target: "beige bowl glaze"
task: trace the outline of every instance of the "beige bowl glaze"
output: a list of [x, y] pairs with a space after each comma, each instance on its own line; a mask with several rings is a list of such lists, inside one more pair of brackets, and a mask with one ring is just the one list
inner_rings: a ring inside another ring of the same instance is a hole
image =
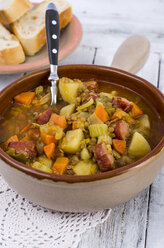
[[[162, 127], [161, 132], [161, 137], [157, 146], [146, 156], [133, 164], [108, 172], [95, 175], [85, 176], [70, 176], [66, 175], [60, 176], [42, 172], [34, 169], [16, 161], [10, 157], [0, 148], [0, 172], [11, 187], [31, 201], [40, 205], [54, 210], [79, 212], [86, 211], [91, 211], [113, 207], [134, 197], [152, 183], [152, 182], [161, 169], [164, 162], [164, 132]], [[105, 82], [123, 86], [128, 88], [145, 98], [151, 107], [154, 108], [160, 120], [162, 126], [164, 126], [164, 96], [152, 85], [143, 79], [123, 71], [116, 69], [107, 67], [88, 65], [70, 65], [59, 67], [59, 77], [66, 76], [72, 78], [77, 78], [85, 80], [94, 79], [101, 83]], [[49, 74], [49, 70], [42, 70], [28, 75], [19, 79], [9, 86], [4, 89], [0, 94], [0, 115], [10, 104], [14, 96], [20, 92], [32, 89], [38, 85], [43, 84], [47, 84], [47, 79]], [[152, 106], [152, 97], [154, 100], [154, 106]]]

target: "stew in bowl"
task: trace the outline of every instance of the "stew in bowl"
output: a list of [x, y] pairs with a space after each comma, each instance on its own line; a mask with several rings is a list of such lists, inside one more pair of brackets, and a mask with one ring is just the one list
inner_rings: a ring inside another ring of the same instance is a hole
[[146, 155], [157, 145], [162, 127], [158, 119], [156, 112], [148, 106], [144, 100], [133, 92], [117, 85], [108, 85], [107, 89], [96, 81], [92, 80], [83, 81], [78, 79], [71, 79], [63, 76], [59, 81], [59, 93], [57, 105], [50, 106], [51, 95], [50, 94], [50, 87], [41, 85], [32, 90], [21, 93], [15, 96], [12, 104], [5, 113], [1, 119], [0, 126], [0, 136], [1, 148], [9, 155], [15, 159], [33, 168], [44, 172], [62, 175], [89, 175], [101, 173], [125, 166], [134, 162]]
[[[29, 74], [17, 80], [0, 92], [0, 139], [1, 143], [0, 154], [0, 172], [11, 188], [31, 201], [47, 208], [63, 211], [79, 212], [92, 211], [113, 207], [134, 197], [152, 183], [154, 179], [162, 168], [164, 159], [164, 96], [160, 91], [146, 80], [121, 70], [108, 67], [92, 65], [65, 65], [58, 68], [60, 80], [58, 96], [58, 103], [56, 107], [51, 107], [48, 77], [50, 72], [46, 69]], [[71, 132], [76, 132], [76, 140]]]

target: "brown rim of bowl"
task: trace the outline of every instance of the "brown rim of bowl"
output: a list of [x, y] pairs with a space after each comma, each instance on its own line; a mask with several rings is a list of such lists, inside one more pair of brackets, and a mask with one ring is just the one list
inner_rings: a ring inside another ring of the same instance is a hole
[[[61, 181], [71, 183], [87, 182], [105, 179], [115, 177], [134, 169], [138, 167], [144, 162], [158, 154], [164, 147], [164, 137], [162, 137], [162, 138], [158, 145], [148, 154], [144, 157], [135, 162], [123, 167], [115, 169], [111, 171], [101, 173], [92, 175], [81, 176], [65, 175], [59, 175], [48, 173], [43, 172], [35, 169], [15, 160], [6, 153], [0, 148], [0, 158], [9, 165], [25, 173], [38, 179], [48, 179], [54, 181]], [[121, 75], [125, 75], [129, 77], [129, 78], [133, 78], [137, 79], [140, 83], [144, 85], [148, 88], [152, 90], [153, 89], [161, 100], [162, 101], [164, 101], [164, 95], [153, 85], [144, 79], [132, 74], [122, 70], [115, 68], [103, 66], [95, 65], [83, 65], [79, 64], [77, 65], [71, 64], [73, 65], [64, 65], [59, 67], [62, 68], [60, 69], [65, 68], [73, 67], [77, 69], [90, 67], [92, 69], [109, 70], [117, 73]], [[32, 76], [44, 72], [48, 71], [50, 69], [44, 69], [42, 70], [33, 72], [27, 75], [20, 78], [5, 88], [0, 92], [0, 97], [11, 87], [16, 84], [21, 80]]]

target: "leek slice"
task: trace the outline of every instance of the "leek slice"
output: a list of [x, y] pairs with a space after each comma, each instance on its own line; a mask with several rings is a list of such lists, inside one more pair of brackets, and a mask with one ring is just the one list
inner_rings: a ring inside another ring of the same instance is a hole
[[98, 139], [98, 144], [102, 143], [103, 142], [107, 143], [105, 144], [110, 144], [111, 146], [112, 142], [112, 138], [108, 135], [103, 135], [105, 136], [99, 136]]
[[71, 104], [67, 105], [62, 108], [61, 107], [60, 114], [62, 116], [69, 116], [74, 112], [75, 108], [75, 104]]
[[89, 101], [82, 105], [78, 107], [77, 108], [78, 112], [80, 110], [82, 110], [91, 106], [94, 102], [95, 101], [91, 98]]
[[93, 124], [89, 126], [89, 130], [91, 138], [92, 137], [97, 137], [101, 136], [108, 135], [108, 126], [105, 124]]

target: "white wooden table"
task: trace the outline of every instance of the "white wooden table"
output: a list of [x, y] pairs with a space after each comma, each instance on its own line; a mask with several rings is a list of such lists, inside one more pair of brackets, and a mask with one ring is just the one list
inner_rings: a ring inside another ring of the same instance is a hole
[[[80, 45], [70, 56], [63, 60], [60, 64], [84, 63], [93, 64], [98, 64], [110, 66], [114, 53], [123, 40], [133, 34], [143, 34], [151, 41], [151, 52], [148, 60], [144, 67], [138, 74], [152, 83], [164, 92], [164, 5], [164, 1], [160, 0], [103, 0], [99, 1], [93, 0], [69, 0], [73, 7], [73, 10], [80, 20], [83, 26], [83, 38]], [[152, 185], [134, 199], [126, 203], [114, 208], [110, 217], [105, 223], [95, 228], [88, 231], [83, 235], [78, 248], [164, 248], [164, 168]], [[23, 74], [11, 75], [0, 76], [0, 90], [8, 84]]]

